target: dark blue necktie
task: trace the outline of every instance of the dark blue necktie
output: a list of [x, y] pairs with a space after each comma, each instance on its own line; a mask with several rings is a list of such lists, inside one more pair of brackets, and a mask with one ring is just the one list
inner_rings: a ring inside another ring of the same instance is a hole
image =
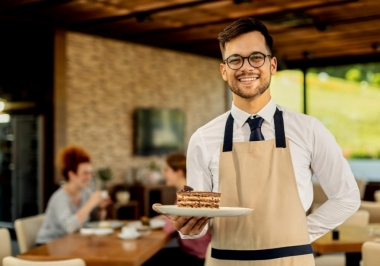
[[253, 119], [249, 118], [248, 119], [247, 121], [250, 127], [251, 131], [250, 137], [250, 141], [260, 141], [264, 140], [263, 133], [262, 135], [261, 128], [264, 119], [261, 117], [258, 116]]

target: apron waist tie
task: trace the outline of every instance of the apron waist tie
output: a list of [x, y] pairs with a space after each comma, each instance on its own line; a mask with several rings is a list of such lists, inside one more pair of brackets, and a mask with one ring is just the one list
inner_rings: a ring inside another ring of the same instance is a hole
[[311, 254], [313, 253], [312, 249], [311, 244], [305, 244], [307, 245], [292, 246], [276, 248], [271, 249], [255, 250], [225, 250], [212, 248], [211, 253], [211, 257], [216, 259], [225, 260], [243, 260], [247, 261], [254, 260], [267, 260], [280, 258], [284, 257], [304, 255]]

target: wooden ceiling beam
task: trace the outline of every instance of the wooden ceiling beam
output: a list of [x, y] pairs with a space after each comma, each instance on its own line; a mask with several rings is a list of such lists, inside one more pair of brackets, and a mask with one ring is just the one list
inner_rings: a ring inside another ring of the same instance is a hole
[[[353, 35], [359, 37], [368, 34], [372, 34], [375, 36], [379, 36], [376, 31], [380, 32], [380, 15], [377, 17], [371, 17], [373, 22], [368, 25], [367, 21], [363, 21], [355, 23], [353, 21], [349, 21], [353, 24], [341, 24], [334, 27], [329, 31], [325, 31], [323, 32], [319, 31], [312, 26], [301, 28], [286, 28], [281, 31], [269, 31], [274, 38], [275, 45], [280, 39], [283, 45], [293, 45], [296, 40], [314, 40], [312, 42], [319, 38], [322, 40], [333, 38], [349, 38]], [[142, 42], [146, 43], [150, 42], [155, 43], [160, 45], [176, 43], [181, 43], [206, 40], [216, 40], [219, 32], [229, 24], [218, 24], [202, 27], [204, 28], [195, 28], [184, 31], [178, 31], [174, 33], [167, 33], [148, 37], [146, 36], [139, 38], [138, 37], [134, 38], [126, 34], [126, 39], [133, 42]]]
[[[253, 16], [259, 19], [263, 19], [269, 15], [274, 17], [285, 14], [291, 12], [303, 12], [311, 8], [323, 7], [327, 7], [333, 5], [339, 5], [343, 4], [358, 1], [356, 0], [336, 0], [325, 2], [327, 1], [305, 1], [292, 1], [293, 5], [288, 8], [281, 7], [281, 9], [269, 9], [265, 7], [261, 9], [260, 8], [244, 9], [245, 13], [245, 16]], [[236, 13], [235, 11], [235, 15], [227, 13], [227, 18], [221, 20], [213, 21], [209, 21], [198, 24], [188, 24], [180, 28], [176, 27], [170, 28], [163, 31], [157, 30], [142, 32], [138, 33], [141, 37], [143, 33], [147, 36], [151, 36], [157, 34], [168, 33], [178, 31], [187, 30], [196, 27], [203, 27], [208, 25], [224, 23], [229, 24], [239, 18], [243, 16], [242, 13]], [[133, 14], [125, 16], [120, 16], [108, 18], [92, 21], [81, 23], [74, 24], [69, 27], [73, 30], [78, 30], [83, 29], [87, 27], [96, 27], [97, 25], [101, 25], [110, 24], [111, 27], [113, 23], [119, 23], [124, 20], [128, 21], [133, 15]], [[185, 6], [183, 7], [170, 9], [173, 13], [178, 12], [179, 9], [184, 8], [188, 8]], [[201, 4], [203, 5], [208, 5], [215, 0], [211, 0], [205, 1]], [[158, 10], [153, 14], [157, 14], [160, 12], [169, 11], [167, 10]], [[155, 19], [160, 20], [156, 17], [153, 17], [153, 21]], [[193, 13], [193, 17], [197, 14]], [[199, 3], [199, 7], [202, 6]]]
[[285, 61], [285, 65], [287, 69], [305, 69], [313, 67], [318, 67], [335, 66], [353, 64], [365, 63], [374, 62], [380, 62], [380, 53], [375, 54], [371, 52], [372, 53], [364, 53], [360, 55], [344, 56], [334, 54], [330, 57], [326, 57], [309, 60], [304, 58], [295, 60], [291, 60]]
[[2, 0], [0, 3], [0, 11], [2, 11], [6, 9], [18, 7], [29, 4], [44, 1], [42, 0]]
[[78, 29], [87, 27], [91, 26], [92, 27], [96, 25], [108, 24], [122, 20], [126, 20], [131, 18], [135, 18], [139, 19], [140, 16], [142, 20], [143, 19], [156, 13], [171, 10], [177, 10], [182, 8], [186, 8], [198, 6], [206, 3], [218, 1], [220, 0], [210, 0], [206, 1], [194, 1], [176, 4], [178, 3], [174, 3], [166, 6], [154, 9], [140, 10], [140, 11], [125, 15], [119, 15], [107, 17], [96, 19], [86, 20], [85, 16], [78, 22], [73, 22], [70, 26], [71, 29]]
[[[184, 42], [188, 38], [190, 38], [189, 35], [193, 35], [199, 38], [208, 38], [206, 37], [201, 37], [206, 34], [210, 31], [217, 35], [219, 32], [232, 22], [235, 21], [235, 17], [234, 19], [230, 19], [219, 21], [216, 23], [204, 23], [196, 25], [191, 25], [179, 28], [173, 29], [166, 29], [146, 31], [142, 28], [138, 28], [131, 26], [134, 24], [120, 24], [119, 27], [125, 27], [125, 34], [129, 35], [128, 40], [135, 42], [146, 42], [148, 38], [150, 40], [155, 39], [160, 40], [160, 43], [164, 43], [166, 39], [170, 42], [174, 41], [179, 42]], [[130, 28], [134, 28], [136, 33], [129, 34], [128, 30]], [[265, 20], [265, 16], [257, 17], [258, 19]], [[310, 24], [305, 27], [310, 28]], [[269, 30], [271, 27], [269, 24], [268, 26]], [[280, 31], [284, 31], [283, 27]], [[209, 29], [211, 30], [205, 30], [205, 28]], [[314, 25], [312, 27], [316, 28]]]
[[[371, 53], [376, 54], [380, 53], [376, 51], [369, 45], [364, 45], [360, 43], [355, 43], [357, 44], [342, 45], [335, 49], [329, 49], [322, 46], [314, 49], [312, 54], [312, 58], [318, 59], [319, 58], [339, 56], [357, 56], [361, 54], [367, 54]], [[304, 50], [300, 46], [300, 49], [286, 49], [288, 48], [283, 49], [278, 57], [283, 59], [292, 61], [293, 60], [306, 59], [305, 55], [303, 54]]]
[[[0, 13], [6, 15], [18, 15], [20, 16], [29, 15], [42, 9], [43, 9], [63, 4], [65, 3], [75, 1], [73, 0], [2, 0], [0, 3]], [[4, 3], [2, 2], [5, 1]]]
[[380, 35], [378, 34], [380, 31], [380, 22], [378, 26], [370, 29], [362, 30], [340, 31], [333, 33], [323, 33], [306, 35], [304, 34], [296, 34], [298, 35], [288, 34], [290, 35], [282, 34], [281, 35], [273, 34], [272, 36], [274, 40], [274, 46], [294, 46], [295, 43], [299, 44], [300, 43], [312, 44], [319, 43], [324, 43], [332, 41], [347, 40], [352, 41], [369, 37], [370, 38], [377, 38], [380, 42]]

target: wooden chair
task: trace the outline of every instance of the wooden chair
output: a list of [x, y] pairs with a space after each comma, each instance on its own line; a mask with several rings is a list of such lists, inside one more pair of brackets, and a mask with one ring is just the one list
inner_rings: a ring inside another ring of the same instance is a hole
[[380, 243], [376, 242], [368, 241], [364, 243], [362, 247], [362, 266], [379, 266], [380, 262]]
[[210, 242], [207, 248], [205, 256], [205, 261], [204, 266], [209, 266], [211, 263], [211, 242]]
[[344, 254], [338, 255], [334, 254], [330, 254], [328, 255], [323, 255], [315, 258], [315, 266], [345, 266], [346, 264], [346, 256], [345, 258]]
[[357, 183], [359, 190], [361, 199], [365, 198], [364, 197], [366, 187], [367, 183], [367, 181], [361, 178], [355, 177], [355, 179]]
[[374, 195], [375, 201], [380, 203], [380, 190], [376, 190], [378, 191], [375, 191]]
[[10, 256], [3, 258], [3, 266], [54, 266], [86, 266], [85, 261], [79, 258], [66, 260], [56, 261], [31, 261], [20, 259]]
[[37, 234], [43, 222], [45, 214], [39, 214], [39, 215], [23, 218], [15, 220], [15, 229], [20, 253], [24, 253], [34, 247]]
[[[342, 254], [330, 254], [328, 255], [322, 255], [318, 257], [315, 258], [315, 266], [342, 266], [346, 265], [346, 257]], [[359, 210], [356, 212], [344, 222], [341, 226], [360, 226], [364, 227], [368, 225], [370, 216], [369, 212], [365, 210]]]
[[364, 227], [368, 225], [369, 223], [370, 218], [370, 214], [367, 210], [361, 209], [360, 209], [356, 212], [344, 222], [343, 222], [341, 226], [357, 226]]
[[0, 241], [1, 239], [0, 246], [0, 266], [2, 265], [2, 261], [4, 257], [10, 256], [12, 255], [11, 244], [11, 240], [10, 235], [8, 229], [4, 228], [0, 228]]
[[369, 223], [380, 223], [380, 202], [374, 202], [366, 201], [362, 201], [360, 207], [360, 209], [363, 209], [368, 211], [370, 215], [370, 218]]

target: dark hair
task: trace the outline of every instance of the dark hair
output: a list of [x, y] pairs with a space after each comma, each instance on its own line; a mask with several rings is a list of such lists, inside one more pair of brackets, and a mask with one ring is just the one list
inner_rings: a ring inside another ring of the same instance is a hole
[[218, 38], [222, 55], [223, 57], [226, 44], [234, 38], [248, 32], [257, 31], [263, 35], [265, 39], [266, 45], [272, 56], [273, 50], [273, 38], [270, 36], [266, 27], [262, 22], [253, 18], [248, 17], [244, 17], [239, 19], [228, 26], [221, 32], [219, 34]]
[[174, 152], [170, 154], [169, 154], [166, 159], [166, 162], [170, 168], [171, 168], [175, 171], [182, 170], [184, 174], [185, 178], [186, 176], [186, 157], [183, 153], [179, 152]]
[[90, 161], [90, 157], [88, 153], [82, 148], [75, 146], [70, 146], [61, 150], [59, 158], [61, 167], [61, 172], [66, 181], [67, 179], [68, 181], [68, 175], [69, 171], [76, 173], [78, 169], [78, 165], [81, 163], [89, 163]]

